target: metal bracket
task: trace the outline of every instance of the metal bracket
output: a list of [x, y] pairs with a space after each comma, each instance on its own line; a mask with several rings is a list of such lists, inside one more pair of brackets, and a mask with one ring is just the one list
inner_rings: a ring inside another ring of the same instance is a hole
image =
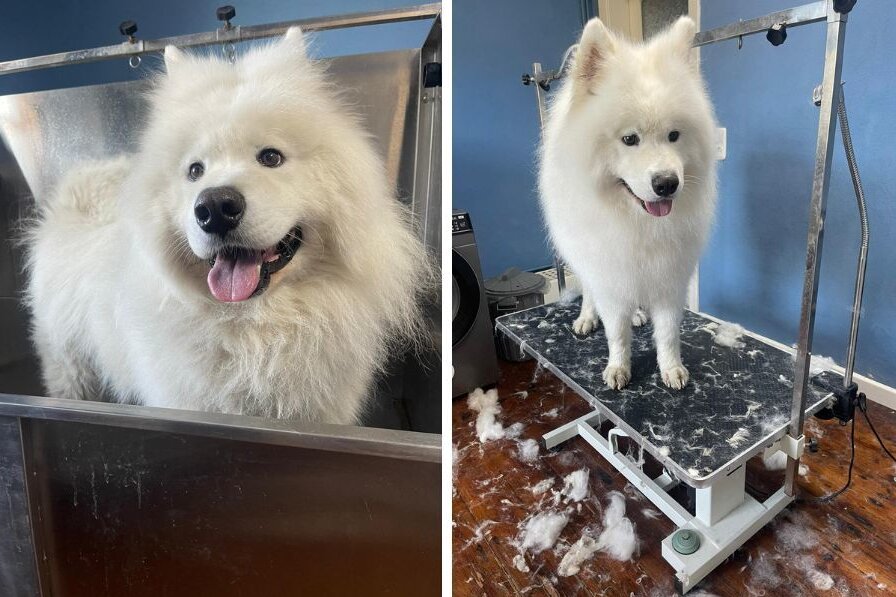
[[790, 458], [797, 460], [801, 458], [804, 453], [805, 447], [805, 435], [802, 435], [798, 438], [793, 438], [790, 434], [786, 434], [766, 449], [764, 455], [767, 457], [772, 455], [779, 451], [783, 452]]

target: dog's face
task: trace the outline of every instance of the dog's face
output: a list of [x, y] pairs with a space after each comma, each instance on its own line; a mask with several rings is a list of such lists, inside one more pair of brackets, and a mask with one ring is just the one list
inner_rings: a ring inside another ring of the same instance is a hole
[[691, 46], [696, 27], [690, 19], [683, 17], [669, 29], [644, 45], [634, 45], [617, 38], [596, 18], [586, 27], [580, 43], [572, 76], [574, 110], [587, 164], [600, 187], [616, 191], [599, 195], [624, 202], [645, 216], [663, 217], [669, 214], [684, 189], [704, 175], [697, 167], [706, 163], [707, 152], [711, 150], [712, 128], [711, 107], [704, 101], [698, 63]]
[[149, 187], [152, 206], [142, 205], [142, 241], [167, 270], [192, 289], [223, 302], [247, 301], [276, 290], [277, 285], [299, 275], [326, 255], [326, 232], [345, 206], [340, 191], [344, 182], [344, 161], [351, 159], [351, 132], [344, 129], [344, 120], [326, 99], [319, 69], [307, 60], [301, 32], [292, 28], [280, 43], [250, 52], [235, 64], [219, 59], [191, 57], [170, 46], [165, 53], [167, 75], [158, 85], [152, 102], [153, 111], [140, 156], [149, 163], [136, 165], [150, 172], [141, 184]]

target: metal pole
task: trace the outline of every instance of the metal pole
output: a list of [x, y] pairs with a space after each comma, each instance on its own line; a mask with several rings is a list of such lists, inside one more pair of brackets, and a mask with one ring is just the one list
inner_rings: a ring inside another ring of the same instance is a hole
[[435, 18], [441, 12], [441, 2], [395, 9], [304, 19], [255, 26], [235, 26], [229, 29], [220, 28], [214, 31], [152, 40], [139, 40], [108, 46], [0, 62], [0, 75], [8, 74], [81, 63], [86, 63], [163, 51], [166, 46], [191, 47], [221, 43], [233, 43], [272, 37], [284, 34], [290, 27], [299, 26], [305, 31], [319, 31]]
[[[801, 316], [799, 328], [797, 354], [794, 372], [794, 383], [789, 434], [796, 439], [802, 435], [810, 361], [823, 239], [823, 230], [831, 167], [835, 129], [837, 120], [836, 111], [839, 99], [846, 17], [833, 10], [832, 0], [827, 0], [827, 35], [813, 185], [810, 208], [809, 228], [804, 283], [801, 304]], [[788, 458], [786, 469], [785, 490], [788, 495], [794, 496], [798, 465], [798, 459]]]
[[850, 331], [846, 363], [843, 381], [845, 388], [849, 388], [853, 382], [858, 330], [860, 320], [868, 253], [869, 235], [865, 199], [851, 137], [844, 96], [841, 85], [838, 107], [838, 119], [849, 168], [856, 198], [860, 221], [861, 235], [860, 249], [855, 282]]
[[[541, 84], [543, 73], [541, 64], [537, 62], [533, 64], [532, 71], [537, 102], [540, 127], [540, 132], [543, 139], [546, 115], [545, 91]], [[554, 254], [554, 265], [556, 272], [559, 294], [565, 290], [566, 286], [564, 265], [562, 260], [556, 252]]]

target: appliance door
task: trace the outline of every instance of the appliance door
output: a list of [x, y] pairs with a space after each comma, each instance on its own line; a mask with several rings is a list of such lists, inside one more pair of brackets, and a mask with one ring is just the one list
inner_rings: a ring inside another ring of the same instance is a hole
[[471, 265], [455, 248], [452, 252], [452, 347], [457, 346], [467, 335], [475, 323], [481, 304], [481, 290], [478, 278], [475, 271]]

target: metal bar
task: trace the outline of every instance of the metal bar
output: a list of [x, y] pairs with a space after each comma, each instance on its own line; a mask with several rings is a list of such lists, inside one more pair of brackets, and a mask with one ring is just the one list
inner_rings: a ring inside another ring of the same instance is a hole
[[761, 17], [729, 24], [713, 29], [695, 34], [694, 46], [698, 47], [722, 41], [765, 32], [775, 24], [786, 24], [789, 28], [823, 21], [828, 17], [827, 0], [821, 0], [815, 2], [769, 14]]
[[262, 443], [429, 462], [441, 462], [441, 435], [351, 426], [310, 423], [245, 416], [97, 402], [0, 394], [0, 416], [6, 415], [24, 418], [45, 419], [163, 431]]
[[64, 66], [74, 64], [87, 63], [162, 51], [166, 46], [193, 47], [228, 42], [233, 43], [267, 38], [282, 35], [291, 27], [298, 26], [305, 31], [321, 31], [435, 18], [441, 12], [441, 2], [379, 11], [354, 13], [325, 17], [319, 17], [252, 26], [235, 26], [228, 30], [223, 29], [207, 32], [149, 40], [138, 40], [132, 43], [128, 41], [114, 45], [59, 53], [0, 62], [0, 75]]
[[[800, 320], [789, 433], [795, 439], [802, 435], [812, 344], [823, 240], [823, 231], [830, 177], [833, 148], [833, 138], [836, 128], [836, 108], [839, 96], [845, 34], [846, 15], [835, 12], [830, 0], [828, 0], [828, 14], [827, 35], [814, 175], [811, 199], [805, 275], [801, 304], [801, 316]], [[788, 495], [794, 495], [798, 464], [798, 459], [788, 458], [786, 469], [785, 489]]]
[[[818, 1], [769, 14], [761, 17], [729, 24], [706, 31], [698, 32], [694, 39], [694, 47], [698, 47], [741, 37], [765, 32], [775, 24], [784, 24], [790, 27], [800, 26], [824, 21], [827, 17], [826, 0]], [[578, 44], [573, 44], [564, 53], [560, 67], [555, 70], [543, 71], [539, 65], [537, 70], [533, 67], [533, 74], [534, 82], [548, 84], [565, 76], [568, 61], [575, 54]]]
[[[546, 119], [546, 108], [545, 91], [541, 84], [543, 73], [541, 64], [536, 62], [532, 68], [532, 75], [535, 81], [534, 88], [535, 88], [540, 127], [540, 133], [543, 139], [544, 130]], [[554, 254], [554, 266], [556, 271], [558, 286], [558, 291], [561, 293], [565, 290], [566, 286], [564, 265], [562, 260], [556, 252]], [[569, 55], [570, 48], [565, 56]]]
[[602, 418], [601, 413], [595, 410], [555, 429], [542, 435], [543, 441], [546, 449], [551, 449], [562, 443], [567, 441], [575, 436], [579, 435], [579, 425], [584, 424], [592, 426], [602, 424]]

